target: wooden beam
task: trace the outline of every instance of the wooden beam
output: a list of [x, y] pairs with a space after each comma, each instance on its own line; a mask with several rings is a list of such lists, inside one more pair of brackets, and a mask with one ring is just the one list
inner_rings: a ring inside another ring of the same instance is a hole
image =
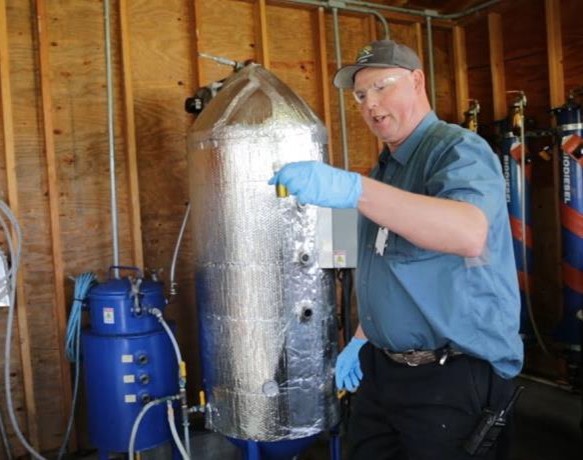
[[562, 105], [565, 100], [563, 56], [561, 21], [561, 9], [560, 0], [545, 0], [546, 23], [548, 62], [550, 97], [550, 107], [556, 107]]
[[270, 64], [267, 29], [266, 6], [266, 0], [256, 0], [255, 6], [256, 20], [256, 29], [257, 59], [266, 69], [270, 69]]
[[316, 35], [318, 54], [318, 64], [320, 71], [320, 83], [322, 98], [321, 102], [324, 118], [324, 122], [328, 135], [328, 154], [330, 163], [334, 165], [334, 159], [333, 144], [330, 140], [331, 132], [331, 108], [330, 85], [330, 78], [328, 70], [328, 59], [326, 35], [326, 20], [324, 8], [319, 7], [316, 11], [317, 32]]
[[456, 110], [459, 121], [463, 120], [469, 98], [468, 73], [467, 66], [466, 51], [465, 28], [457, 26], [453, 28], [452, 40], [453, 38], [453, 52], [454, 64], [455, 82], [456, 104]]
[[[10, 69], [7, 22], [6, 17], [6, 5], [5, 0], [0, 0], [0, 94], [2, 115], [7, 183], [7, 192], [8, 202], [14, 215], [18, 218], [19, 210], [14, 130], [10, 80]], [[28, 309], [26, 292], [24, 288], [24, 263], [19, 270], [17, 281], [17, 298], [18, 306], [16, 310], [22, 366], [28, 435], [29, 441], [35, 448], [39, 449], [39, 435], [37, 421], [37, 415], [32, 366], [30, 335], [28, 320]], [[5, 385], [10, 385], [10, 382], [4, 382]]]
[[119, 0], [119, 12], [121, 47], [121, 59], [123, 79], [124, 105], [125, 121], [124, 130], [126, 142], [127, 171], [130, 189], [129, 194], [130, 221], [132, 241], [133, 260], [134, 266], [144, 268], [144, 258], [141, 225], [140, 196], [137, 155], [136, 130], [134, 112], [133, 81], [132, 82], [128, 19], [127, 0]]
[[[565, 101], [565, 95], [561, 17], [561, 11], [560, 0], [545, 0], [545, 8], [548, 62], [550, 107], [554, 108], [562, 105]], [[561, 200], [559, 191], [562, 186], [559, 161], [552, 161], [553, 188], [554, 224], [553, 229], [554, 237], [557, 242], [554, 258], [557, 262], [554, 274], [557, 285], [562, 285], [563, 276], [561, 262], [563, 257], [562, 250], [561, 210]], [[564, 299], [563, 289], [558, 289], [557, 293], [559, 305], [563, 305]], [[553, 153], [557, 156], [561, 155], [561, 149], [555, 144]], [[557, 121], [552, 117], [553, 127]]]
[[[59, 353], [59, 363], [63, 396], [64, 421], [68, 417], [71, 411], [72, 394], [70, 366], [65, 354], [65, 342], [67, 323], [64, 266], [61, 238], [59, 191], [55, 147], [50, 75], [49, 52], [50, 42], [47, 33], [47, 22], [46, 0], [36, 0], [36, 22], [38, 38], [38, 59], [42, 108], [42, 114], [44, 147], [47, 166], [47, 175], [53, 267], [54, 290], [53, 313], [57, 323], [57, 341]], [[76, 450], [77, 446], [76, 434], [73, 429], [70, 439], [70, 450]]]
[[490, 53], [490, 61], [493, 96], [493, 112], [494, 120], [499, 120], [507, 116], [506, 90], [505, 79], [505, 72], [503, 50], [503, 40], [501, 15], [497, 13], [489, 13], [488, 18], [489, 41]]
[[423, 34], [423, 28], [422, 23], [418, 22], [420, 23], [415, 23], [414, 27], [416, 38], [416, 46], [415, 50], [417, 53], [419, 57], [422, 64], [424, 63], [424, 57]]
[[203, 69], [201, 65], [201, 60], [198, 54], [200, 51], [198, 44], [200, 26], [200, 22], [202, 19], [202, 9], [201, 2], [204, 0], [195, 0], [191, 3], [192, 7], [192, 12], [191, 10], [193, 24], [192, 31], [193, 29], [192, 40], [192, 45], [194, 60], [196, 64], [194, 67], [194, 86], [193, 90], [196, 91], [206, 80]]

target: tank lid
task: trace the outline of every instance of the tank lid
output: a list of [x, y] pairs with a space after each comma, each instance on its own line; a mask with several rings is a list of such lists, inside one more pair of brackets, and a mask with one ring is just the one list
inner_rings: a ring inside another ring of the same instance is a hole
[[[131, 293], [131, 283], [128, 277], [117, 279], [113, 278], [97, 285], [91, 289], [89, 296], [101, 296], [105, 295], [114, 296], [127, 295]], [[162, 283], [149, 280], [143, 280], [140, 286], [140, 292], [145, 295], [151, 294], [162, 290]]]

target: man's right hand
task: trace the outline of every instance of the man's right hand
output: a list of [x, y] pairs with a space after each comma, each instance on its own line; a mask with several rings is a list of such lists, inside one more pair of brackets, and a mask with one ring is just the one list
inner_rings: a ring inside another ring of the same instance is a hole
[[342, 351], [338, 356], [335, 368], [335, 376], [336, 386], [338, 390], [346, 389], [351, 392], [355, 392], [358, 387], [363, 376], [360, 366], [359, 355], [360, 349], [368, 340], [355, 337], [353, 337], [346, 347]]

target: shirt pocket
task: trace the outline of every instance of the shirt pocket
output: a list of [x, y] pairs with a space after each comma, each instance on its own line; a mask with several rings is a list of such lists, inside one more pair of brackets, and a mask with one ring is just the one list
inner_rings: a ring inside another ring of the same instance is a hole
[[437, 252], [424, 249], [413, 244], [406, 239], [391, 232], [388, 243], [386, 256], [392, 261], [403, 263], [429, 259], [438, 256]]

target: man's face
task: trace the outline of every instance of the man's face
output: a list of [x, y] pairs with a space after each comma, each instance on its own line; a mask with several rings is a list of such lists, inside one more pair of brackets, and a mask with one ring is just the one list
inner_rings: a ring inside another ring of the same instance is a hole
[[416, 116], [418, 100], [417, 87], [419, 82], [414, 71], [400, 68], [364, 68], [355, 75], [354, 94], [358, 102], [361, 113], [365, 121], [373, 133], [392, 148], [401, 144], [409, 135], [418, 123]]

